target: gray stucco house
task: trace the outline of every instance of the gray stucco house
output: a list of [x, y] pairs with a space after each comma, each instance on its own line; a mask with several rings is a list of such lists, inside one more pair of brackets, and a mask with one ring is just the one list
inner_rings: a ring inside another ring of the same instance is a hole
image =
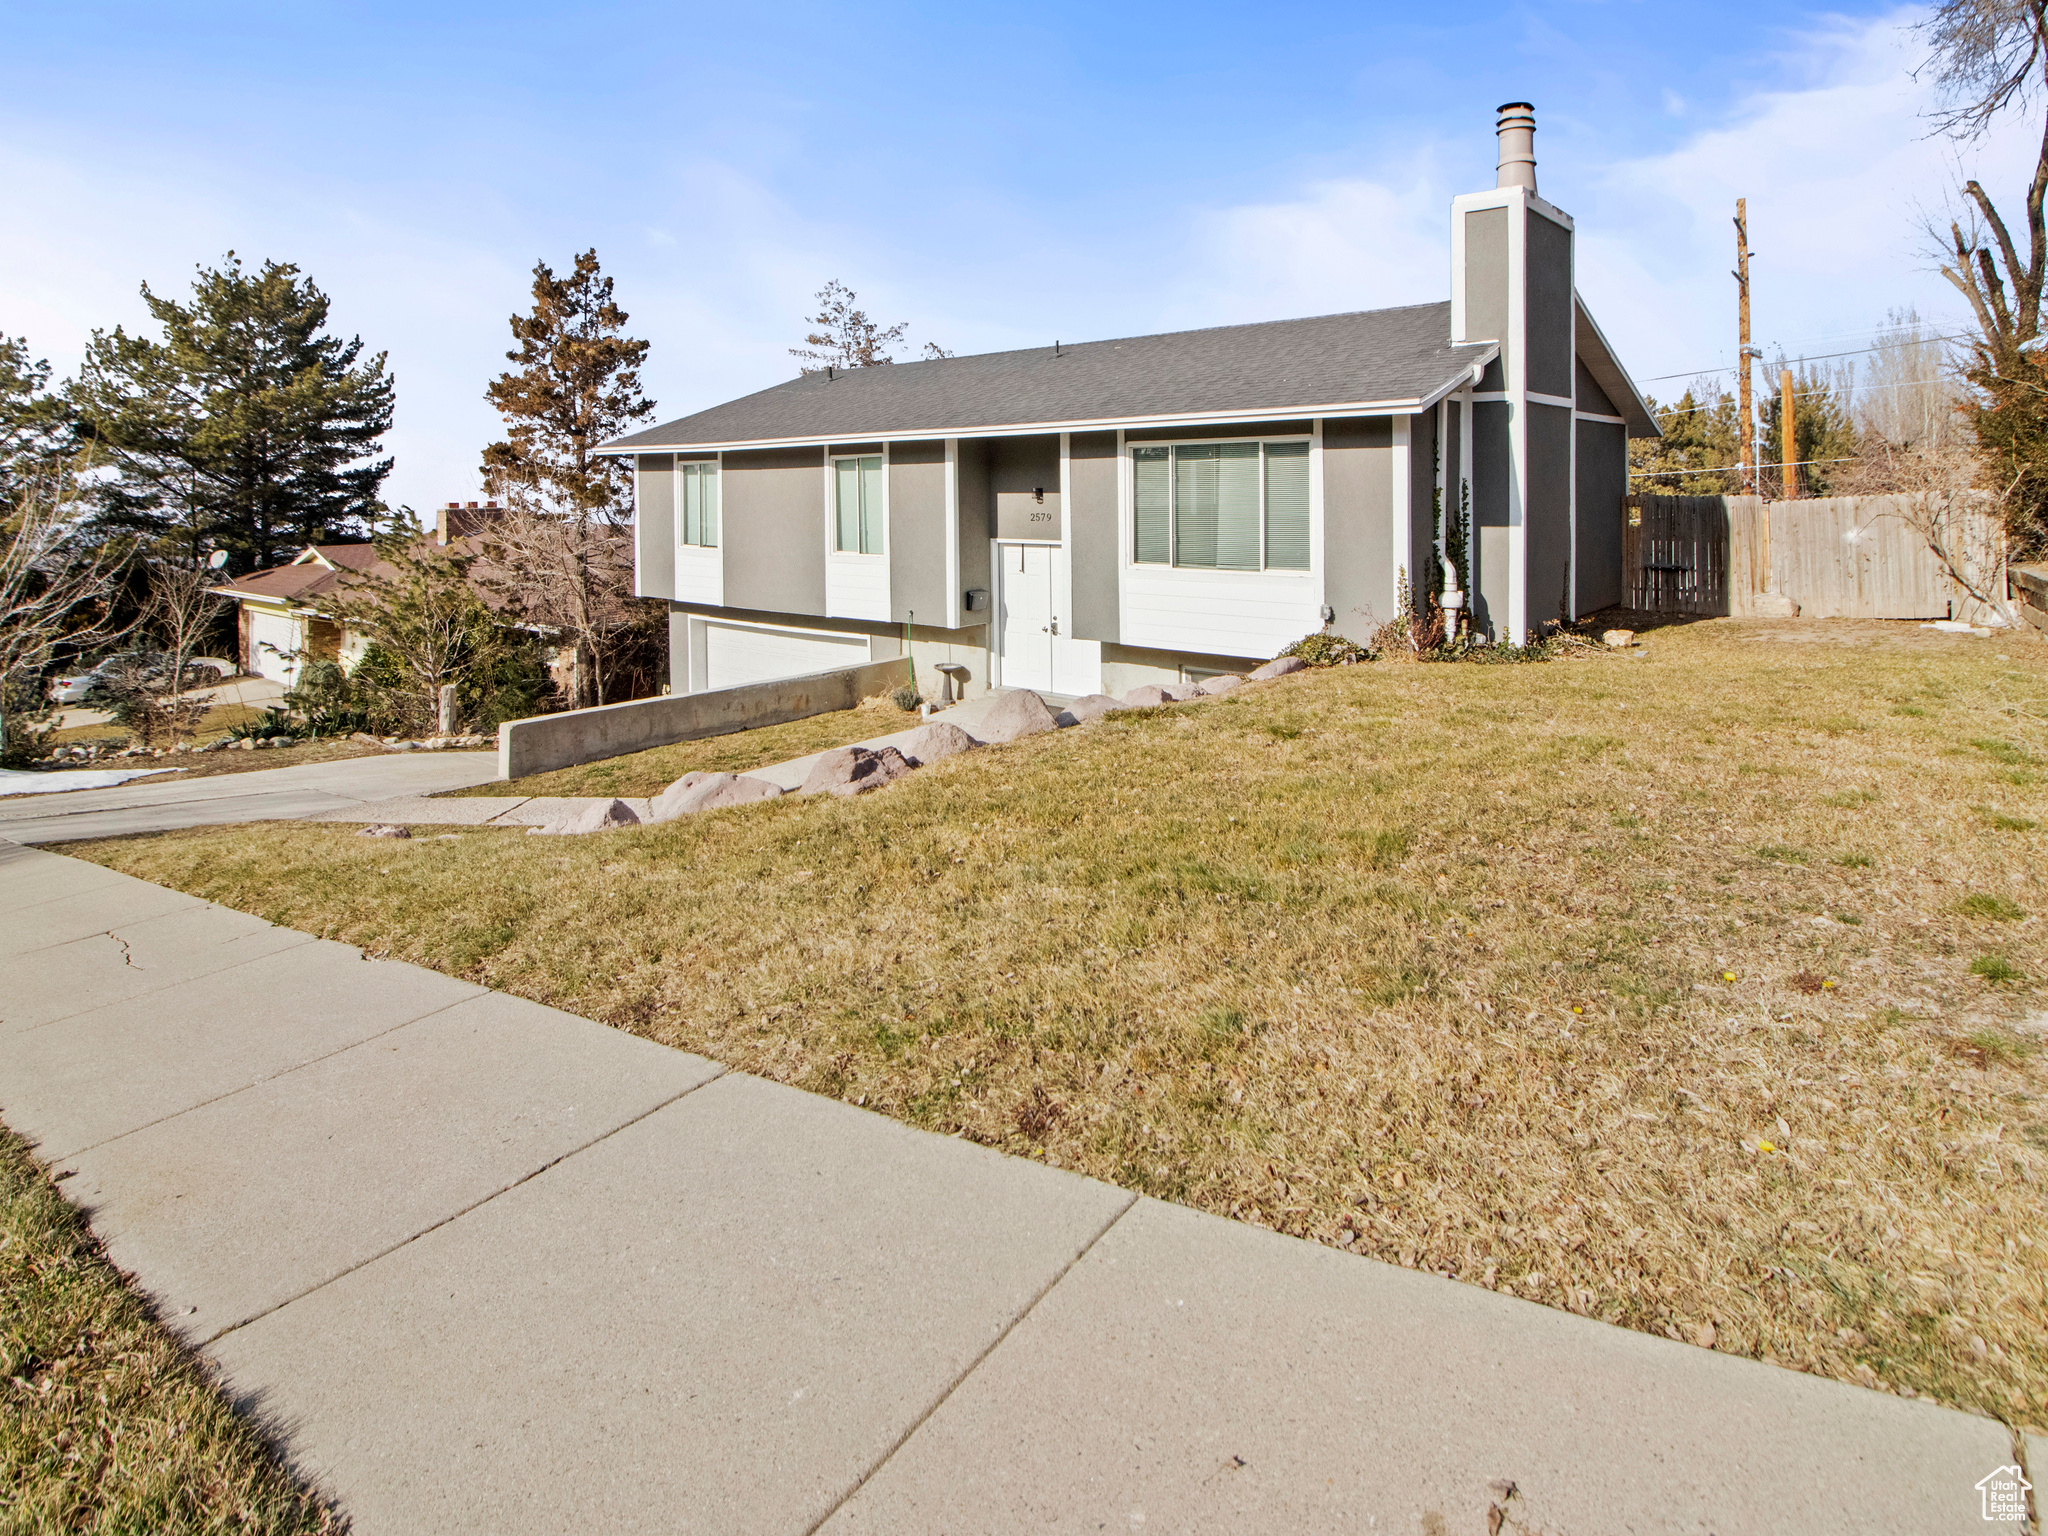
[[1242, 669], [1324, 625], [1358, 638], [1394, 615], [1402, 579], [1428, 570], [1435, 493], [1449, 512], [1469, 488], [1474, 571], [1465, 574], [1476, 624], [1494, 638], [1521, 642], [1563, 611], [1583, 615], [1620, 600], [1627, 437], [1656, 435], [1654, 419], [1575, 289], [1573, 220], [1535, 193], [1531, 110], [1519, 103], [1500, 110], [1497, 188], [1453, 200], [1448, 302], [807, 375], [606, 445], [636, 461], [638, 593], [671, 604], [672, 689], [696, 691], [899, 656], [907, 624], [922, 679], [940, 662], [963, 666], [966, 691], [1006, 685], [1074, 695]]

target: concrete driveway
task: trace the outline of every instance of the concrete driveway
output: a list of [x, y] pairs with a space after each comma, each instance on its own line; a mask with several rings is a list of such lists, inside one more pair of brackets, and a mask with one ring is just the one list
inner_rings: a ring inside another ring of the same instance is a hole
[[0, 836], [18, 843], [39, 844], [156, 832], [190, 826], [315, 817], [398, 796], [429, 795], [494, 780], [498, 771], [495, 752], [439, 752], [367, 757], [192, 779], [184, 782], [145, 779], [114, 787], [0, 801]]

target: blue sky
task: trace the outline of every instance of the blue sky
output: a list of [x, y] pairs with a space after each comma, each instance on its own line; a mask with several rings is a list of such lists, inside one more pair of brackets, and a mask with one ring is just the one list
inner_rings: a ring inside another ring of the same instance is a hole
[[1439, 299], [1445, 295], [1447, 199], [1492, 183], [1494, 105], [1515, 98], [1537, 103], [1540, 187], [1580, 223], [1580, 287], [1639, 379], [1728, 363], [1733, 352], [1729, 214], [1737, 194], [1750, 198], [1759, 340], [1798, 353], [1853, 348], [1899, 304], [1952, 321], [1960, 306], [1923, 252], [1917, 225], [1943, 208], [1962, 170], [2015, 197], [2033, 154], [2023, 127], [1965, 151], [1927, 138], [1908, 9], [1597, 1], [1527, 5], [1017, 6], [867, 5], [106, 5], [87, 2], [0, 9], [0, 180], [14, 195], [0, 238], [0, 327], [69, 370], [93, 327], [144, 320], [137, 284], [172, 293], [223, 251], [297, 261], [333, 296], [336, 326], [389, 353], [400, 389], [390, 499], [419, 506], [477, 494], [476, 456], [497, 425], [482, 397], [538, 258], [560, 265], [594, 244], [651, 351], [646, 381], [665, 419], [788, 378], [812, 294], [828, 277], [848, 282], [877, 317], [961, 352]]

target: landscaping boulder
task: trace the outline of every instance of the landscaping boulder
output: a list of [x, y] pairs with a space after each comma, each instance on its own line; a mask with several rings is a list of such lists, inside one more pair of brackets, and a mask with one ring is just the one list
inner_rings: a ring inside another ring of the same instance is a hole
[[357, 835], [364, 837], [409, 839], [413, 835], [407, 826], [396, 824], [372, 824], [362, 828]]
[[1006, 691], [996, 696], [993, 706], [982, 715], [978, 728], [980, 739], [986, 742], [1003, 743], [1055, 729], [1054, 713], [1035, 692], [1020, 689]]
[[652, 800], [650, 808], [650, 820], [656, 823], [667, 821], [685, 813], [681, 805], [701, 782], [718, 776], [698, 771], [692, 771], [685, 774]]
[[958, 726], [945, 721], [930, 721], [914, 730], [904, 742], [901, 749], [902, 755], [914, 766], [925, 766], [977, 746], [977, 740]]
[[1091, 694], [1075, 700], [1056, 717], [1056, 724], [1063, 728], [1074, 725], [1087, 723], [1125, 706], [1113, 697], [1103, 694]]
[[1802, 609], [1796, 600], [1786, 595], [1773, 592], [1751, 594], [1748, 600], [1750, 615], [1757, 617], [1790, 619], [1799, 617]]
[[1201, 687], [1197, 684], [1189, 683], [1163, 684], [1162, 691], [1170, 702], [1181, 702], [1191, 700], [1201, 696]]
[[1173, 702], [1172, 696], [1159, 684], [1144, 684], [1134, 688], [1122, 696], [1121, 703], [1125, 708], [1149, 708]]
[[877, 751], [857, 746], [837, 748], [823, 754], [807, 776], [800, 793], [807, 794], [826, 792], [842, 796], [851, 796], [884, 786], [912, 771], [914, 765], [895, 747], [885, 747]]
[[696, 812], [778, 797], [784, 793], [780, 787], [762, 779], [725, 773], [692, 772], [676, 782], [655, 799], [650, 808], [650, 820], [658, 823]]
[[1291, 674], [1306, 669], [1306, 663], [1298, 656], [1282, 656], [1259, 667], [1246, 675], [1248, 681], [1263, 681]]
[[528, 829], [531, 834], [579, 835], [613, 828], [640, 824], [640, 818], [623, 800], [613, 799], [608, 801], [595, 801], [582, 807], [561, 813], [540, 826]]
[[1611, 648], [1627, 648], [1635, 643], [1635, 632], [1627, 629], [1608, 629], [1601, 634], [1602, 643]]
[[1203, 680], [1198, 686], [1198, 691], [1205, 696], [1214, 696], [1226, 694], [1238, 687], [1246, 680], [1238, 674], [1222, 674]]

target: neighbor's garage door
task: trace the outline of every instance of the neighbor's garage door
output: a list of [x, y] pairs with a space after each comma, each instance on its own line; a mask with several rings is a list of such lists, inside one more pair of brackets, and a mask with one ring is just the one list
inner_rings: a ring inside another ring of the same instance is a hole
[[285, 659], [301, 646], [299, 621], [292, 616], [253, 609], [251, 613], [251, 668], [260, 675], [291, 686], [296, 672], [296, 662]]
[[864, 664], [869, 658], [867, 638], [708, 622], [704, 627], [706, 689], [716, 689]]

